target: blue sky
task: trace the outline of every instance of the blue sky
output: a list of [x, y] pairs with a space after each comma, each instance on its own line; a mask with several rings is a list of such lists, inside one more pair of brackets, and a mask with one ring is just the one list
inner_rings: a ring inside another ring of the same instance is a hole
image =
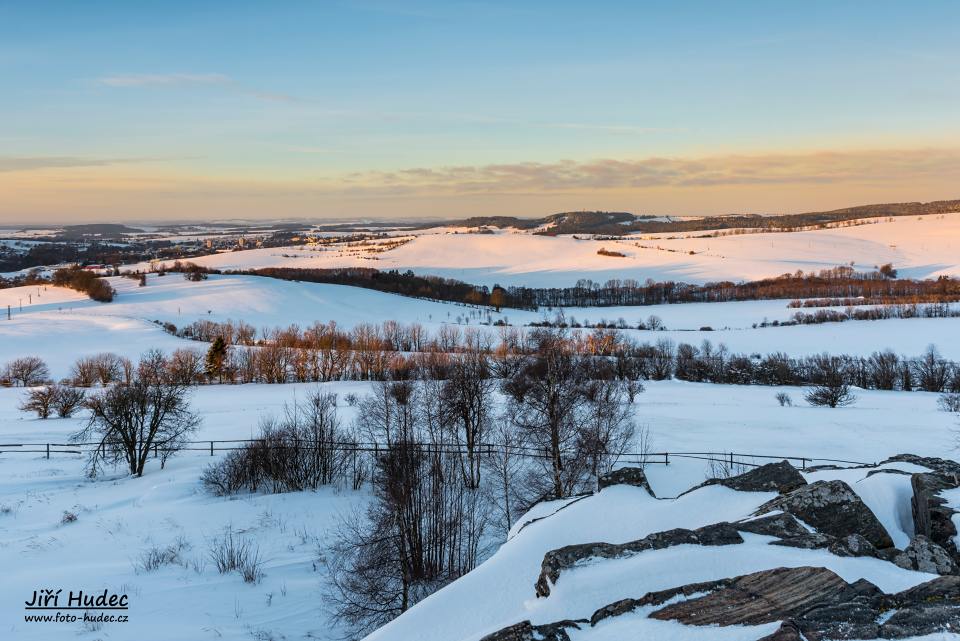
[[[960, 4], [953, 2], [513, 2], [0, 2], [0, 220], [15, 221], [40, 214], [52, 219], [138, 217], [461, 215], [477, 213], [534, 214], [585, 207], [696, 213], [841, 206], [875, 198], [905, 200], [954, 197], [960, 142]], [[895, 160], [933, 148], [939, 161], [916, 175]], [[824, 153], [846, 155], [841, 170], [817, 164]], [[652, 186], [645, 178], [651, 160], [667, 158], [676, 165], [654, 164], [659, 178]], [[702, 166], [693, 183], [663, 178]], [[778, 207], [777, 191], [791, 200]]]

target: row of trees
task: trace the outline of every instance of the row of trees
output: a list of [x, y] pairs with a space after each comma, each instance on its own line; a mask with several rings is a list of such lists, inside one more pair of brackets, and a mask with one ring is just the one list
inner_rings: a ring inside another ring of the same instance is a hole
[[[342, 380], [395, 380], [418, 379], [451, 380], [461, 376], [462, 359], [483, 357], [494, 378], [511, 378], [528, 356], [536, 355], [540, 349], [534, 338], [548, 331], [559, 336], [568, 352], [600, 361], [617, 380], [628, 381], [676, 379], [709, 383], [804, 386], [822, 383], [829, 362], [846, 384], [866, 389], [941, 392], [960, 392], [960, 365], [943, 357], [932, 344], [921, 356], [908, 358], [886, 349], [868, 356], [820, 355], [798, 358], [779, 351], [768, 355], [732, 353], [724, 346], [705, 341], [698, 346], [662, 339], [653, 343], [639, 342], [617, 330], [570, 331], [537, 328], [526, 332], [504, 326], [496, 340], [488, 332], [445, 326], [442, 337], [414, 341], [423, 351], [409, 351], [401, 326], [388, 322], [386, 333], [371, 325], [359, 326], [350, 332], [341, 332], [329, 325], [318, 325], [304, 332], [291, 328], [271, 332], [250, 346], [231, 344], [220, 335], [214, 337], [206, 352], [181, 347], [168, 355], [153, 349], [142, 355], [139, 365], [114, 353], [100, 353], [78, 359], [63, 383], [78, 387], [108, 386], [114, 383], [129, 384], [147, 371], [152, 380], [179, 384], [324, 382]], [[13, 360], [0, 370], [1, 380], [8, 385], [34, 386], [50, 382], [49, 367], [38, 357], [24, 357]]]
[[632, 306], [695, 302], [719, 302], [782, 299], [828, 298], [833, 299], [864, 298], [878, 300], [888, 304], [911, 302], [952, 302], [960, 300], [960, 279], [943, 276], [935, 280], [896, 279], [894, 268], [863, 273], [845, 266], [808, 274], [801, 271], [772, 278], [746, 282], [716, 282], [699, 285], [673, 281], [657, 282], [649, 279], [644, 283], [631, 279], [612, 279], [602, 283], [582, 278], [574, 287], [552, 288], [507, 287], [503, 305], [525, 309], [537, 309], [541, 307]]
[[[411, 271], [382, 271], [371, 268], [312, 269], [308, 268], [268, 268], [227, 273], [255, 275], [288, 280], [349, 285], [415, 297], [493, 307], [499, 311], [502, 307], [534, 310], [544, 307], [638, 306], [690, 302], [719, 302], [776, 299], [846, 299], [863, 298], [887, 304], [960, 301], [960, 279], [942, 276], [935, 280], [898, 279], [896, 269], [889, 263], [868, 272], [858, 272], [848, 265], [806, 274], [801, 271], [772, 278], [746, 282], [715, 282], [701, 285], [672, 281], [657, 282], [650, 279], [642, 283], [634, 279], [611, 279], [602, 283], [582, 278], [572, 287], [555, 288], [479, 286], [451, 279], [415, 274]], [[174, 267], [191, 278], [199, 278], [214, 271], [187, 263]]]
[[115, 291], [109, 283], [93, 272], [85, 270], [78, 266], [67, 268], [59, 269], [54, 272], [51, 279], [52, 285], [67, 287], [87, 294], [91, 299], [101, 302], [111, 302], [115, 295]]

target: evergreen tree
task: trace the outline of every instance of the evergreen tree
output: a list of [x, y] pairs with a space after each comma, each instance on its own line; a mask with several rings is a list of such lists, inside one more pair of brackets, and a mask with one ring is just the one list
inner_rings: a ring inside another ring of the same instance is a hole
[[217, 377], [222, 384], [223, 374], [227, 353], [227, 346], [222, 336], [217, 336], [214, 340], [205, 357], [205, 372], [209, 378]]

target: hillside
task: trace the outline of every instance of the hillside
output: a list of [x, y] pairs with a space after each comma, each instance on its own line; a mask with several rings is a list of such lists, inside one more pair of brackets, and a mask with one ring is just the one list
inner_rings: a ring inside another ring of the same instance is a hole
[[[600, 282], [613, 278], [698, 283], [755, 280], [798, 271], [811, 272], [849, 264], [859, 271], [870, 271], [880, 264], [893, 263], [902, 277], [923, 279], [960, 273], [960, 213], [943, 215], [869, 220], [869, 224], [789, 233], [776, 232], [718, 235], [694, 233], [679, 235], [634, 235], [616, 240], [579, 239], [568, 235], [554, 237], [504, 231], [493, 234], [466, 233], [467, 229], [441, 228], [400, 236], [404, 243], [391, 243], [387, 240], [352, 247], [302, 245], [218, 253], [189, 260], [219, 270], [244, 270], [268, 267], [330, 268], [335, 267], [372, 267], [382, 270], [397, 269], [452, 278], [478, 285], [518, 285], [534, 287], [572, 286], [582, 278]], [[600, 249], [615, 250], [625, 257], [598, 255]], [[148, 269], [148, 263], [130, 267]]]

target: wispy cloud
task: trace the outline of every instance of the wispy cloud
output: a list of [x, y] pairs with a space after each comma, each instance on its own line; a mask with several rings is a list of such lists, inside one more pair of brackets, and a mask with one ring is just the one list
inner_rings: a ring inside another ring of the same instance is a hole
[[394, 171], [358, 172], [345, 176], [342, 183], [345, 189], [352, 192], [469, 194], [474, 193], [523, 193], [631, 189], [664, 187], [687, 188], [744, 185], [835, 184], [844, 183], [879, 183], [909, 179], [960, 177], [960, 149], [940, 149], [839, 151], [797, 154], [728, 155], [697, 158], [653, 157], [633, 160], [601, 159], [585, 162], [566, 160], [550, 163], [532, 162], [432, 168], [413, 168]]
[[71, 156], [0, 156], [0, 172], [14, 172], [53, 169], [95, 167], [150, 162], [162, 160], [158, 158], [95, 158]]
[[258, 90], [246, 86], [227, 75], [219, 73], [119, 73], [102, 76], [96, 79], [97, 84], [117, 88], [150, 88], [167, 89], [197, 87], [205, 87], [218, 88], [269, 102], [294, 103], [304, 102], [300, 99], [287, 94]]
[[231, 77], [218, 73], [178, 73], [156, 74], [129, 73], [125, 74], [114, 74], [103, 76], [97, 79], [98, 84], [114, 87], [168, 87], [214, 85], [228, 85], [232, 83]]
[[545, 123], [539, 126], [548, 128], [591, 131], [624, 134], [676, 133], [686, 131], [686, 128], [674, 128], [648, 127], [633, 125], [621, 124], [586, 123], [564, 122], [558, 123]]

